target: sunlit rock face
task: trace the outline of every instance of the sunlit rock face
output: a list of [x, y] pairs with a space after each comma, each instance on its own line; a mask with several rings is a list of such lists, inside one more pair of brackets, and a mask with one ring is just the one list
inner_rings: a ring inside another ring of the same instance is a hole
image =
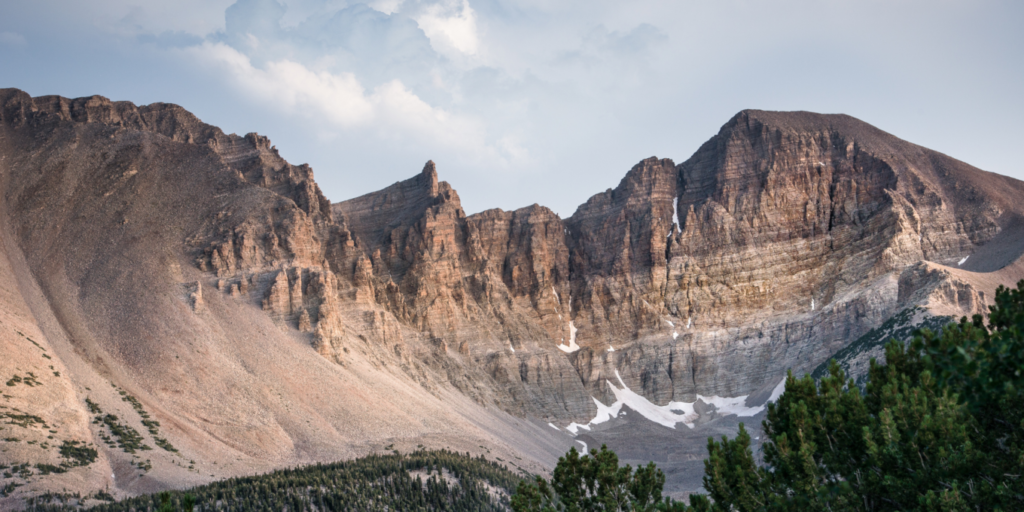
[[[174, 105], [137, 106], [100, 98], [31, 97], [17, 90], [1, 90], [0, 100], [0, 168], [4, 197], [0, 281], [12, 331], [0, 335], [10, 352], [6, 373], [53, 376], [53, 388], [15, 387], [15, 399], [70, 435], [103, 440], [84, 397], [122, 418], [136, 418], [117, 390], [127, 390], [165, 426], [160, 433], [191, 459], [217, 466], [216, 477], [362, 454], [382, 442], [451, 443], [505, 450], [542, 469], [576, 440], [593, 444], [643, 428], [622, 418], [630, 414], [657, 426], [650, 439], [697, 439], [679, 455], [694, 462], [708, 432], [728, 431], [736, 418], [752, 418], [775, 395], [787, 370], [810, 371], [858, 337], [911, 305], [948, 317], [983, 312], [995, 286], [1024, 277], [1023, 184], [908, 143], [847, 116], [743, 111], [684, 163], [648, 157], [629, 170], [617, 187], [595, 195], [566, 220], [541, 205], [466, 214], [456, 193], [431, 161], [416, 175], [377, 192], [331, 204], [319, 190], [309, 166], [286, 163], [266, 137], [227, 135]], [[102, 458], [69, 488], [114, 488], [130, 494], [148, 489], [133, 458], [99, 442]], [[151, 475], [180, 486], [208, 479], [157, 451]], [[61, 364], [44, 362], [28, 335]]]

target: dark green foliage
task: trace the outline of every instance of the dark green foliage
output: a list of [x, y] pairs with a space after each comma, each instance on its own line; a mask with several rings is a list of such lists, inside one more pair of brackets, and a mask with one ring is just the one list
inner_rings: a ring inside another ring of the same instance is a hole
[[[864, 353], [877, 348], [884, 349], [884, 345], [891, 339], [904, 341], [912, 339], [916, 332], [923, 329], [939, 330], [944, 326], [955, 321], [954, 317], [944, 316], [926, 316], [918, 323], [912, 322], [919, 311], [924, 310], [919, 305], [903, 310], [889, 319], [880, 326], [869, 331], [853, 342], [838, 351], [833, 357], [845, 371], [849, 371], [849, 361]], [[830, 362], [824, 362], [811, 373], [812, 378], [819, 379], [829, 374]], [[866, 382], [867, 374], [856, 379], [858, 386], [863, 387]]]
[[853, 510], [896, 511], [1024, 510], [1024, 280], [1015, 291], [1000, 287], [986, 328], [981, 316], [945, 326], [939, 333], [924, 328], [908, 346], [893, 339], [886, 347], [886, 366], [872, 362], [866, 389], [861, 392], [834, 361], [822, 380], [787, 378], [786, 391], [769, 409], [763, 428], [767, 440], [763, 447], [765, 467], [755, 465], [745, 429], [734, 440], [710, 441], [704, 484], [709, 495], [690, 498], [695, 511]]
[[52, 473], [62, 473], [66, 472], [67, 468], [63, 466], [57, 466], [49, 464], [41, 463], [37, 463], [35, 466], [38, 471], [40, 475], [48, 475]]
[[[93, 422], [105, 424], [109, 429], [111, 435], [115, 437], [117, 446], [121, 447], [126, 453], [134, 453], [138, 450], [152, 450], [149, 446], [144, 444], [142, 436], [132, 427], [119, 422], [119, 418], [115, 415], [109, 413], [102, 416], [96, 416]], [[104, 438], [110, 444], [114, 443], [109, 437]]]
[[94, 402], [93, 402], [88, 398], [86, 398], [85, 401], [91, 414], [102, 414], [101, 408]]
[[10, 482], [0, 487], [0, 497], [9, 496], [15, 489], [21, 485], [15, 482]]
[[159, 435], [159, 428], [160, 424], [157, 420], [143, 419], [142, 423], [152, 435]]
[[144, 409], [140, 401], [132, 395], [123, 390], [120, 390], [119, 393], [122, 397], [122, 401], [130, 403], [135, 411], [144, 419], [148, 419], [149, 417], [148, 413]]
[[665, 479], [664, 474], [651, 463], [634, 471], [630, 466], [620, 467], [615, 453], [602, 446], [600, 451], [592, 449], [589, 455], [580, 456], [574, 447], [566, 456], [560, 458], [550, 483], [538, 476], [532, 481], [524, 480], [519, 485], [510, 503], [515, 512], [640, 511], [665, 510], [672, 506], [670, 501], [661, 497]]
[[90, 447], [78, 441], [64, 441], [60, 448], [60, 455], [68, 460], [63, 465], [73, 466], [86, 466], [92, 463], [96, 460], [98, 454], [96, 449]]
[[41, 386], [43, 384], [38, 381], [36, 376], [31, 372], [27, 372], [27, 376], [23, 377], [16, 374], [10, 379], [5, 384], [12, 387], [20, 383], [23, 383], [31, 387], [37, 386]]
[[[406, 455], [374, 455], [351, 461], [276, 471], [265, 475], [230, 479], [191, 489], [187, 493], [174, 491], [132, 498], [116, 503], [100, 504], [90, 509], [97, 512], [143, 512], [195, 510], [199, 511], [319, 511], [491, 511], [508, 510], [508, 497], [521, 478], [495, 462], [445, 450], [437, 451], [419, 451]], [[77, 510], [82, 500], [65, 497], [46, 496], [28, 500], [26, 510], [51, 512]], [[443, 467], [459, 483], [449, 484], [437, 475]], [[432, 472], [426, 481], [410, 476], [410, 471]], [[495, 498], [488, 490], [488, 485], [503, 493]]]
[[39, 424], [44, 428], [48, 428], [44, 420], [40, 417], [35, 415], [29, 414], [1, 413], [0, 417], [5, 417], [12, 420], [6, 424], [14, 425], [26, 428]]
[[142, 419], [142, 423], [154, 438], [154, 441], [157, 446], [169, 452], [177, 452], [178, 450], [165, 438], [158, 437], [160, 424], [157, 420], [150, 419], [150, 415], [146, 412], [140, 401], [132, 395], [123, 390], [119, 390], [119, 394], [122, 396], [122, 400], [129, 403]]
[[158, 437], [154, 437], [154, 441], [157, 446], [167, 451], [177, 453], [178, 451], [171, 443], [164, 438]]
[[115, 497], [105, 490], [101, 490], [96, 492], [94, 498], [98, 500], [111, 502], [115, 501]]

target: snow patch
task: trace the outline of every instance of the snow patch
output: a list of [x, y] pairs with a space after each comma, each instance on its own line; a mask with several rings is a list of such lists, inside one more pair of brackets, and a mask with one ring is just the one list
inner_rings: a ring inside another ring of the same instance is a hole
[[586, 430], [591, 430], [590, 424], [579, 424], [574, 422], [566, 427], [566, 431], [567, 430], [574, 434], [578, 434], [578, 429], [582, 428]]
[[969, 256], [969, 255], [959, 261], [957, 264], [959, 266], [963, 264], [968, 260]]
[[[575, 434], [581, 429], [590, 430], [592, 425], [601, 424], [619, 416], [624, 405], [650, 421], [674, 429], [679, 422], [692, 429], [700, 415], [694, 410], [694, 403], [680, 402], [670, 402], [662, 407], [657, 405], [626, 387], [617, 369], [615, 374], [621, 389], [617, 387], [610, 381], [605, 380], [615, 397], [615, 401], [610, 405], [605, 405], [593, 397], [597, 412], [596, 416], [586, 424], [572, 423], [565, 429]], [[734, 397], [725, 397], [697, 395], [697, 399], [715, 407], [716, 415], [735, 415], [741, 417], [753, 416], [765, 410], [767, 403], [776, 401], [785, 389], [785, 378], [774, 389], [768, 401], [763, 405], [752, 407], [744, 405], [749, 395]]]
[[509, 348], [512, 353], [515, 353], [514, 347], [510, 344]]
[[578, 440], [575, 441], [583, 446], [583, 452], [584, 454], [588, 453], [588, 446], [585, 442]]
[[549, 422], [548, 425], [552, 428], [560, 431], [560, 428], [555, 425], [554, 424]]
[[607, 350], [609, 352], [613, 352], [616, 350], [613, 347], [609, 346]]
[[676, 340], [678, 337], [678, 332], [673, 331], [672, 336], [673, 340]]
[[670, 321], [666, 320], [666, 321], [670, 326], [674, 327], [674, 323]]
[[[569, 324], [570, 334], [570, 338], [568, 346], [561, 344], [557, 345], [557, 347], [564, 352], [569, 353], [575, 352], [581, 348], [575, 342], [576, 337], [576, 333], [578, 329], [574, 326], [574, 322], [570, 321]], [[563, 340], [564, 343], [564, 337]]]
[[772, 403], [776, 402], [785, 391], [785, 386], [786, 380], [785, 378], [774, 388], [772, 393], [767, 401]]
[[679, 198], [675, 197], [673, 201], [673, 215], [672, 219], [675, 225], [668, 235], [669, 237], [674, 233], [676, 228], [682, 230], [679, 222], [678, 211], [678, 204]]
[[551, 288], [555, 298], [557, 302], [561, 305], [561, 301], [559, 295], [555, 289], [553, 285]]
[[692, 318], [688, 318], [686, 327], [688, 330], [691, 326], [692, 320]]
[[814, 311], [815, 309], [815, 301], [812, 297], [811, 306], [811, 310]]

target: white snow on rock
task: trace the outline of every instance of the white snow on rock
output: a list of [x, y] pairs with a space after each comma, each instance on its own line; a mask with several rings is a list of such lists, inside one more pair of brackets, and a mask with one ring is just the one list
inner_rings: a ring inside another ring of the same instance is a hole
[[609, 346], [607, 350], [609, 352], [613, 352], [616, 350], [613, 347]]
[[675, 197], [673, 201], [673, 215], [672, 219], [675, 225], [668, 235], [670, 237], [678, 227], [681, 231], [681, 227], [679, 222], [678, 211], [678, 197]]
[[586, 454], [588, 453], [588, 446], [585, 442], [578, 440], [575, 441], [583, 446], [583, 453]]
[[555, 298], [558, 303], [561, 304], [561, 301], [559, 295], [555, 289], [553, 285], [551, 288]]
[[574, 434], [578, 434], [578, 429], [582, 428], [586, 430], [591, 430], [590, 424], [579, 424], [574, 422], [569, 424], [566, 429]]
[[772, 403], [776, 402], [783, 393], [784, 393], [786, 380], [784, 377], [783, 380], [774, 388], [772, 393], [767, 401]]
[[571, 353], [576, 351], [581, 348], [575, 342], [577, 329], [571, 320], [569, 324], [570, 334], [570, 338], [568, 346], [561, 344], [557, 345], [557, 348], [567, 353]]
[[549, 422], [548, 425], [553, 428], [557, 430], [560, 430], [560, 428], [555, 425], [554, 424]]
[[[621, 388], [616, 387], [611, 381], [605, 380], [615, 397], [615, 401], [609, 407], [594, 398], [597, 413], [593, 419], [586, 424], [571, 423], [566, 429], [576, 435], [580, 429], [590, 430], [592, 425], [603, 423], [619, 416], [624, 405], [650, 421], [674, 429], [679, 422], [692, 429], [700, 415], [694, 410], [694, 403], [678, 402], [670, 402], [663, 406], [659, 406], [627, 388], [617, 370], [616, 376]], [[725, 397], [697, 395], [697, 399], [715, 407], [715, 413], [721, 416], [732, 415], [743, 417], [753, 416], [765, 410], [767, 403], [776, 401], [785, 390], [785, 378], [774, 389], [767, 402], [763, 405], [751, 407], [745, 405], [748, 395], [736, 397]]]
[[688, 330], [691, 326], [692, 320], [692, 318], [688, 318], [686, 327]]
[[811, 310], [814, 311], [815, 309], [815, 302], [813, 298], [812, 297], [811, 306]]
[[510, 348], [509, 346], [511, 352], [514, 353], [515, 353], [514, 347], [510, 344]]
[[678, 332], [673, 331], [672, 336], [673, 340], [676, 340], [678, 337]]
[[959, 266], [963, 264], [968, 260], [969, 256], [969, 255], [959, 261], [957, 264]]
[[670, 326], [674, 327], [674, 323], [670, 321], [666, 320], [666, 321]]

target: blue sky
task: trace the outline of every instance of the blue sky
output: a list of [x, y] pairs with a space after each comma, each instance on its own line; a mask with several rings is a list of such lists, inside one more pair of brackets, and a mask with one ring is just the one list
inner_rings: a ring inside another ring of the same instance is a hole
[[615, 186], [632, 164], [651, 155], [683, 161], [737, 112], [745, 108], [847, 113], [901, 137], [991, 171], [1024, 179], [1017, 146], [1024, 137], [1024, 29], [1024, 2], [973, 0], [705, 0], [701, 1], [375, 0], [367, 2], [294, 0], [110, 0], [74, 1], [7, 2], [0, 23], [0, 87], [18, 87], [33, 95], [56, 94], [73, 97], [99, 94], [119, 101], [177, 103], [228, 132], [266, 134], [290, 162], [312, 164], [318, 182], [332, 202], [354, 197], [414, 175], [429, 158], [437, 163], [440, 177], [456, 187], [469, 214], [496, 206], [508, 210], [540, 202], [566, 218], [591, 195]]

